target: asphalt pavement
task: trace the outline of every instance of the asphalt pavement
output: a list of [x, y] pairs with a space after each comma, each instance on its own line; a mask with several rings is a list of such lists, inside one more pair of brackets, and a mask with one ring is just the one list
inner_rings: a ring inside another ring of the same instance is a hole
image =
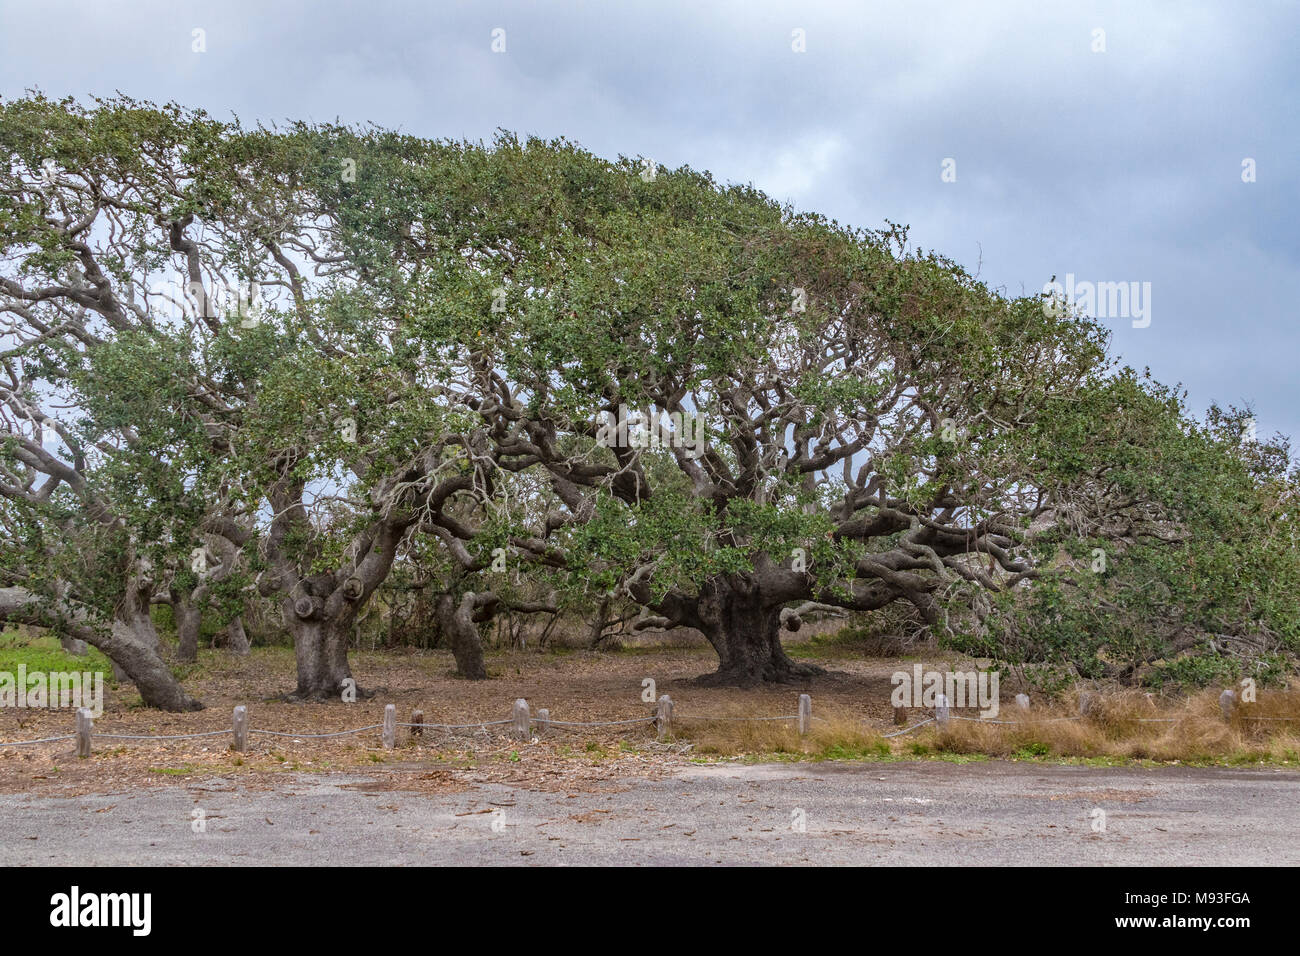
[[268, 789], [250, 788], [217, 776], [120, 793], [60, 797], [33, 793], [0, 796], [0, 865], [173, 864], [337, 865], [826, 864], [909, 865], [1300, 865], [1300, 773], [1270, 769], [1102, 768], [1018, 762], [925, 762], [693, 766], [662, 779], [622, 778], [594, 790], [546, 792], [485, 783], [454, 791], [393, 790], [384, 774], [287, 774]]

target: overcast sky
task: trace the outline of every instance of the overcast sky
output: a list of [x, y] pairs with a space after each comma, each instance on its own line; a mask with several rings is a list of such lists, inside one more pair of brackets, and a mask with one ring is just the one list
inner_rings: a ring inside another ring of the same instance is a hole
[[910, 223], [915, 244], [939, 250], [1012, 294], [1040, 292], [1049, 279], [1151, 284], [1127, 315], [1105, 317], [1119, 355], [1167, 383], [1183, 383], [1198, 414], [1211, 402], [1254, 406], [1262, 435], [1278, 430], [1300, 438], [1296, 360], [1300, 350], [1296, 297], [1300, 287], [1300, 6], [1290, 2], [1078, 3], [821, 3], [577, 0], [370, 2], [0, 1], [0, 96], [14, 97], [33, 87], [53, 96], [122, 93], [260, 121], [295, 119], [370, 121], [432, 138], [490, 138], [496, 129], [572, 139], [602, 156], [642, 155], [669, 166], [689, 164], [856, 226]]

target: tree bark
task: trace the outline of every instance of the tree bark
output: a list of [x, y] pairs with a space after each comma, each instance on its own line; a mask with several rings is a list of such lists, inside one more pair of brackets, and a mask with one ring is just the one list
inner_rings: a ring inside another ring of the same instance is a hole
[[785, 653], [780, 640], [781, 620], [781, 604], [765, 604], [763, 592], [753, 581], [734, 575], [718, 577], [708, 582], [701, 592], [696, 611], [700, 628], [719, 655], [719, 666], [716, 672], [701, 679], [703, 684], [747, 687], [765, 683], [794, 683], [824, 672], [821, 668], [792, 660]]
[[448, 593], [438, 597], [436, 609], [440, 628], [447, 638], [457, 665], [457, 674], [464, 678], [478, 680], [487, 679], [487, 674], [479, 631], [472, 619], [475, 603], [475, 595], [471, 591], [458, 600]]
[[199, 639], [202, 620], [201, 609], [183, 592], [173, 589], [171, 593], [171, 606], [178, 639], [178, 659], [183, 662], [193, 662], [197, 660]]
[[173, 712], [203, 710], [203, 704], [186, 693], [159, 654], [157, 635], [148, 614], [148, 603], [141, 609], [136, 602], [127, 600], [107, 632], [92, 626], [86, 613], [68, 602], [48, 602], [21, 587], [0, 588], [0, 618], [41, 626], [58, 626], [75, 638], [98, 648], [134, 683], [146, 705]]
[[348, 661], [349, 642], [358, 614], [392, 568], [398, 548], [413, 519], [377, 522], [355, 540], [354, 560], [332, 571], [313, 574], [304, 573], [311, 563], [303, 554], [286, 554], [285, 542], [296, 532], [305, 531], [311, 527], [302, 498], [303, 482], [286, 479], [286, 483], [271, 490], [270, 499], [277, 513], [267, 539], [267, 553], [277, 572], [260, 585], [263, 594], [279, 593], [283, 620], [294, 639], [298, 684], [288, 700], [320, 700], [336, 698], [352, 687], [359, 696], [368, 696], [354, 682]]
[[596, 614], [590, 625], [588, 640], [588, 647], [593, 650], [597, 649], [606, 636], [605, 629], [608, 619], [610, 601], [609, 597], [603, 597], [599, 605]]
[[304, 616], [302, 605], [287, 597], [284, 602], [284, 618], [294, 642], [298, 682], [295, 691], [289, 695], [289, 700], [340, 700], [346, 691], [354, 690], [358, 697], [367, 696], [355, 682], [348, 663], [347, 653], [353, 617], [353, 613], [328, 614], [319, 606]]
[[227, 627], [227, 649], [233, 654], [240, 656], [250, 655], [251, 645], [242, 621], [242, 616], [236, 615], [229, 623]]
[[[158, 652], [158, 639], [151, 620], [145, 619], [115, 620], [109, 641], [95, 645], [120, 666], [136, 687], [146, 705], [173, 712], [195, 711], [203, 709], [204, 705], [186, 693]], [[87, 637], [89, 643], [96, 643]]]
[[74, 656], [85, 656], [87, 653], [88, 644], [84, 641], [65, 634], [60, 637], [61, 648], [67, 653]]

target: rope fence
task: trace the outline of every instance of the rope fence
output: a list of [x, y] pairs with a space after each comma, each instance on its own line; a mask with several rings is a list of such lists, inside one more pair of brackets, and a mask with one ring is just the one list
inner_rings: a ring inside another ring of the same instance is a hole
[[7, 742], [0, 745], [6, 747], [15, 747], [74, 739], [74, 735], [62, 735], [32, 740], [22, 741]]
[[139, 735], [100, 733], [95, 736], [110, 739], [135, 740], [153, 740], [157, 739], [166, 740], [201, 738], [230, 734], [230, 730], [223, 729], [209, 732], [169, 735]]
[[[370, 730], [381, 728], [383, 724], [375, 724], [359, 728], [333, 733], [318, 734], [282, 732], [251, 729], [250, 733], [298, 739], [325, 739], [342, 737], [364, 732]], [[229, 731], [222, 731], [223, 734]]]
[[912, 726], [893, 733], [882, 735], [884, 739], [887, 739], [903, 735], [935, 721], [935, 718], [931, 717], [917, 723]]
[[507, 720], [487, 721], [464, 724], [409, 723], [399, 723], [395, 726], [414, 728], [426, 728], [447, 730], [468, 729], [485, 729], [489, 726], [502, 725], [514, 723], [512, 718]]
[[[456, 732], [466, 730], [488, 732], [489, 727], [510, 727], [512, 734], [526, 740], [549, 731], [625, 726], [653, 726], [661, 739], [675, 721], [732, 722], [797, 721], [800, 736], [809, 733], [813, 720], [826, 723], [824, 718], [813, 716], [810, 695], [800, 694], [797, 714], [766, 716], [676, 714], [670, 695], [659, 696], [654, 714], [626, 719], [575, 721], [553, 719], [544, 707], [532, 716], [526, 699], [515, 700], [510, 718], [457, 724], [426, 722], [422, 711], [413, 710], [411, 722], [398, 723], [395, 704], [386, 705], [382, 723], [329, 733], [289, 732], [250, 727], [246, 705], [235, 706], [231, 727], [205, 732], [163, 735], [131, 734], [94, 732], [91, 710], [78, 707], [74, 733], [20, 741], [0, 741], [0, 749], [76, 740], [78, 756], [90, 756], [93, 737], [108, 740], [161, 741], [208, 738], [230, 735], [234, 751], [246, 751], [251, 734], [294, 739], [334, 739], [379, 730], [384, 749], [396, 747], [397, 727], [406, 728], [412, 741], [430, 731]], [[1088, 720], [1091, 701], [1089, 694], [1081, 695], [1078, 715], [1039, 719], [1031, 714], [1028, 695], [1016, 695], [1016, 706], [1023, 716], [1013, 721], [951, 714], [949, 702], [944, 693], [935, 696], [934, 715], [881, 737], [890, 740], [929, 725], [946, 728], [951, 720], [1003, 726]], [[1220, 696], [1221, 711], [1225, 720], [1276, 721], [1300, 721], [1300, 716], [1257, 716], [1240, 713], [1240, 703], [1232, 690], [1225, 690]], [[1129, 718], [1138, 723], [1176, 723], [1185, 718]], [[906, 708], [895, 707], [895, 723], [906, 723]]]
[[[642, 725], [654, 722], [654, 717], [636, 718], [621, 720], [580, 722], [564, 721], [553, 719], [548, 720], [547, 726], [582, 728], [630, 725]], [[540, 723], [536, 718], [532, 723]]]
[[697, 715], [680, 715], [675, 719], [682, 720], [700, 720], [712, 722], [719, 722], [738, 721], [742, 722], [757, 721], [776, 721], [795, 720], [799, 719], [799, 714], [793, 715], [763, 716], [750, 717], [746, 716], [719, 716]]

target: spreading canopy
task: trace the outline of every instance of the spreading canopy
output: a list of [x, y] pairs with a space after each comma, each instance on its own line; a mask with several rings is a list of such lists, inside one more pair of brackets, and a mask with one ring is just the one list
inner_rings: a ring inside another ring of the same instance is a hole
[[[111, 100], [88, 109], [34, 97], [3, 106], [0, 129], [12, 162], [0, 185], [0, 306], [16, 323], [3, 348], [11, 407], [44, 407], [56, 391], [67, 414], [49, 416], [42, 439], [15, 418], [6, 450], [23, 467], [47, 453], [111, 495], [113, 519], [136, 532], [115, 573], [119, 595], [147, 564], [188, 595], [183, 556], [213, 534], [242, 549], [255, 586], [277, 598], [298, 650], [300, 696], [332, 694], [348, 681], [347, 642], [358, 611], [396, 566], [436, 568], [451, 581], [438, 598], [463, 671], [483, 677], [473, 626], [503, 605], [535, 610], [618, 596], [643, 608], [637, 625], [698, 627], [719, 653], [719, 681], [789, 680], [809, 673], [782, 651], [780, 633], [816, 607], [869, 611], [902, 601], [936, 632], [991, 657], [1123, 675], [1194, 644], [1208, 627], [1243, 640], [1265, 631], [1264, 654], [1294, 651], [1285, 598], [1258, 575], [1294, 581], [1288, 449], [1246, 442], [1220, 419], [1197, 425], [1174, 394], [1111, 360], [1104, 327], [1038, 296], [1007, 297], [940, 255], [912, 248], [901, 226], [866, 232], [779, 205], [751, 186], [723, 186], [694, 169], [650, 170], [638, 160], [604, 161], [565, 141], [434, 142], [383, 130], [302, 124], [254, 131], [182, 110]], [[1259, 586], [1251, 602], [1194, 598], [1175, 582], [1182, 558], [1225, 547]], [[29, 575], [57, 520], [27, 499], [38, 486], [14, 470], [6, 493]], [[1089, 640], [1048, 636], [1064, 605], [1126, 623]], [[1127, 580], [1162, 598], [1145, 632]], [[1112, 569], [1078, 574], [1079, 556], [1101, 550]]]

